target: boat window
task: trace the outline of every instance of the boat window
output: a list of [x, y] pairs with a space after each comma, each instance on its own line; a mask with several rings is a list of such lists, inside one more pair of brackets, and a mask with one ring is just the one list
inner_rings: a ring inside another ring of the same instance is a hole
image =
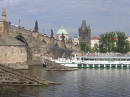
[[83, 64], [83, 67], [87, 67], [87, 64]]
[[83, 64], [78, 64], [78, 68], [79, 66], [81, 69], [82, 65]]
[[84, 60], [88, 60], [90, 59], [84, 58]]
[[[83, 58], [82, 56], [81, 60], [86, 60], [93, 61], [97, 60], [95, 61], [130, 61], [130, 59], [126, 58], [119, 58], [117, 57], [113, 58], [101, 57], [95, 57], [97, 58], [92, 57], [84, 58], [86, 57]], [[79, 58], [76, 59], [79, 60]]]

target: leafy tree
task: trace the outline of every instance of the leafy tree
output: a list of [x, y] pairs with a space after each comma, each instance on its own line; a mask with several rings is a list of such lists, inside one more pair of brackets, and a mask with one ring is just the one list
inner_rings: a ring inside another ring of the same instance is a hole
[[100, 52], [105, 53], [107, 52], [111, 52], [115, 51], [115, 46], [116, 48], [115, 41], [115, 36], [116, 36], [115, 32], [111, 32], [109, 33], [101, 34], [100, 37], [99, 42], [99, 46]]
[[91, 52], [99, 52], [99, 48], [98, 44], [94, 44], [94, 46], [91, 50]]
[[126, 40], [125, 47], [125, 53], [129, 52], [130, 50], [130, 44], [128, 40]]
[[62, 34], [61, 38], [63, 42], [65, 41], [65, 37], [63, 33]]
[[100, 52], [104, 53], [109, 52], [113, 52], [126, 53], [130, 51], [130, 43], [128, 41], [126, 36], [124, 32], [108, 32], [110, 33], [101, 34], [100, 37], [99, 42], [99, 46]]
[[91, 47], [87, 45], [86, 46], [86, 52], [91, 52]]
[[122, 53], [126, 53], [130, 51], [130, 45], [124, 32], [117, 32], [117, 36], [118, 40], [116, 44], [117, 44], [117, 52]]
[[99, 46], [100, 52], [106, 53], [107, 51], [106, 47], [106, 43], [105, 34], [101, 34], [100, 37], [99, 42]]
[[84, 43], [81, 43], [80, 46], [81, 50], [85, 52], [90, 52], [91, 50], [90, 46], [88, 46]]
[[85, 43], [82, 43], [81, 42], [80, 47], [82, 51], [86, 52], [86, 44]]

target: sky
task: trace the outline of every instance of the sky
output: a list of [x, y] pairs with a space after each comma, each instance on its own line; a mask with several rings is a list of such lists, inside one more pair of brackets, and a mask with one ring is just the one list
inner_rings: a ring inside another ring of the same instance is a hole
[[1, 8], [6, 8], [7, 14], [7, 20], [12, 22], [10, 23], [17, 25], [19, 24], [19, 18], [21, 21], [20, 25], [23, 26], [28, 29], [33, 29], [35, 20], [38, 20], [40, 32], [49, 35], [51, 31], [51, 29], [54, 29], [54, 33], [56, 33], [58, 29], [62, 26], [67, 30], [71, 38], [72, 37], [78, 35], [78, 30], [81, 25], [83, 19], [85, 19], [87, 24], [91, 26], [92, 33], [92, 37], [94, 35], [99, 35], [106, 32], [117, 31], [127, 32], [125, 33], [130, 36], [130, 0], [0, 0], [0, 11], [1, 13]]

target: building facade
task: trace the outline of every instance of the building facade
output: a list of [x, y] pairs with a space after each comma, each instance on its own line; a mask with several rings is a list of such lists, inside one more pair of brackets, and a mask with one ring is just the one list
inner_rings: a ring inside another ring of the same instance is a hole
[[86, 20], [83, 20], [82, 23], [82, 25], [79, 29], [79, 44], [84, 43], [89, 46], [91, 46], [91, 30], [90, 26], [87, 26], [86, 24]]
[[91, 48], [95, 48], [93, 47], [97, 44], [99, 47], [99, 37], [97, 36], [93, 36], [91, 39]]
[[73, 41], [72, 41], [74, 45], [79, 45], [79, 38], [78, 37], [74, 37]]
[[64, 29], [63, 25], [57, 32], [56, 35], [56, 39], [58, 40], [62, 40], [62, 35], [64, 35], [64, 40], [67, 41], [69, 40], [69, 36], [67, 31], [68, 30]]
[[129, 42], [130, 44], [130, 37], [129, 35], [127, 39]]

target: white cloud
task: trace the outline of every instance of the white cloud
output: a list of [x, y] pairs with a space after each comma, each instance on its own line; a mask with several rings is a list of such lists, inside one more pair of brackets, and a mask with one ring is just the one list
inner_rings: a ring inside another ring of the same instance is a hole
[[40, 10], [36, 9], [30, 9], [26, 11], [29, 13], [36, 13]]
[[5, 0], [7, 1], [11, 4], [16, 4], [22, 1], [20, 0]]
[[0, 0], [0, 6], [3, 6], [14, 5], [19, 3], [23, 0]]

